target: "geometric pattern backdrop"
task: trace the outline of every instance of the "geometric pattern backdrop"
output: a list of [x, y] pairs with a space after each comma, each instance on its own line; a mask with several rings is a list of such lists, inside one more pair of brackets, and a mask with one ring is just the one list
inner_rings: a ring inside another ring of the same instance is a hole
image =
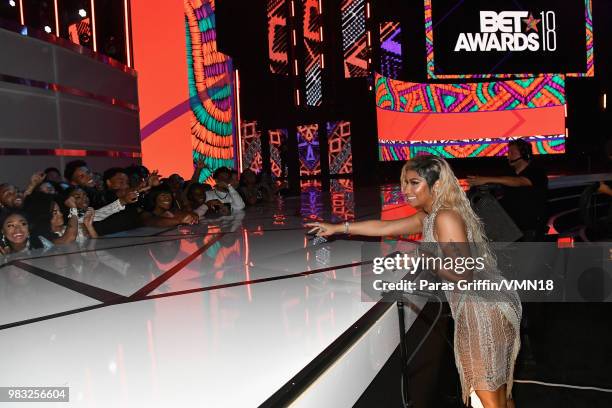
[[447, 113], [512, 110], [523, 108], [536, 108], [562, 105], [566, 104], [565, 93], [565, 80], [563, 75], [544, 75], [532, 78], [503, 81], [475, 83], [449, 84], [427, 84], [399, 81], [376, 75], [376, 104], [380, 108], [402, 112], [418, 112]]
[[351, 138], [351, 123], [346, 121], [327, 122], [327, 129], [329, 152], [329, 169], [330, 175], [347, 174], [352, 174], [352, 161]]
[[[491, 78], [503, 79], [504, 78], [519, 78], [532, 77], [534, 73], [496, 74], [435, 74], [434, 44], [431, 0], [424, 0], [426, 43], [426, 64], [426, 68], [428, 79], [457, 79], [480, 78], [484, 79]], [[586, 44], [586, 55], [587, 67], [586, 72], [578, 73], [560, 73], [570, 77], [594, 77], [594, 45], [593, 34], [592, 11], [592, 0], [584, 0], [585, 4], [585, 22]]]
[[[495, 139], [487, 139], [452, 141], [422, 142], [379, 142], [379, 160], [384, 161], [405, 161], [420, 155], [435, 155], [446, 158], [463, 158], [480, 157], [503, 156], [507, 156], [507, 143], [513, 138], [497, 138]], [[558, 136], [539, 136], [523, 137], [523, 139], [531, 143], [533, 154], [560, 154], [565, 153], [565, 138], [563, 134]]]
[[289, 30], [287, 26], [288, 11], [285, 0], [267, 0], [268, 36], [268, 48], [270, 63], [270, 69], [271, 73], [287, 76], [289, 72], [289, 62], [288, 58], [289, 40]]
[[402, 52], [401, 27], [399, 22], [385, 22], [380, 24], [380, 71], [383, 76], [393, 78], [398, 78], [402, 69]]
[[311, 125], [297, 126], [297, 135], [298, 149], [300, 164], [300, 176], [317, 176], [321, 174], [320, 154], [318, 130], [319, 126], [318, 124], [309, 124]]
[[368, 75], [368, 62], [369, 54], [367, 45], [366, 24], [366, 0], [342, 0], [340, 8], [341, 12], [342, 37], [344, 60], [344, 74], [345, 78], [363, 77]]
[[337, 222], [349, 220], [353, 220], [355, 216], [354, 184], [352, 179], [345, 178], [341, 179], [334, 179], [330, 180], [330, 187], [332, 211], [332, 222]]
[[233, 69], [231, 59], [217, 50], [214, 0], [185, 0], [184, 4], [187, 44], [188, 85], [189, 89], [192, 143], [194, 161], [203, 159], [207, 166], [201, 171], [200, 182], [208, 180], [216, 169], [223, 166], [234, 168], [234, 122], [232, 82]]
[[281, 166], [287, 166], [287, 163], [282, 163], [281, 158], [280, 150], [282, 145], [287, 146], [287, 141], [288, 133], [287, 129], [276, 129], [268, 131], [270, 142], [271, 170], [272, 176], [276, 178], [282, 177], [286, 177], [283, 171]]
[[565, 152], [565, 79], [563, 75], [544, 75], [533, 78], [477, 83], [447, 84], [425, 84], [399, 81], [377, 75], [375, 81], [379, 139], [379, 160], [406, 160], [421, 154], [434, 154], [449, 158], [493, 156], [505, 155], [507, 141], [517, 137], [524, 137], [531, 142], [535, 154], [556, 154]]
[[303, 219], [320, 220], [324, 209], [322, 197], [322, 184], [320, 180], [300, 180], [300, 198], [301, 203], [300, 214]]
[[251, 170], [258, 174], [261, 172], [262, 168], [261, 132], [258, 128], [258, 121], [250, 121], [242, 120], [241, 126], [242, 146], [242, 168]]
[[304, 14], [303, 19], [304, 53], [305, 55], [305, 93], [306, 105], [311, 106], [320, 106], [322, 102], [322, 34], [321, 35], [322, 20], [319, 7], [319, 0], [301, 0]]

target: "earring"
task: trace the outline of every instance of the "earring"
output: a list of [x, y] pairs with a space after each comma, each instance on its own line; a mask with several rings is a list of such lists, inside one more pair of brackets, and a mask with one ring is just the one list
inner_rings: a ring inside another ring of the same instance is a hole
[[8, 245], [6, 238], [3, 234], [1, 240], [2, 241], [2, 245], [5, 247], [9, 246]]

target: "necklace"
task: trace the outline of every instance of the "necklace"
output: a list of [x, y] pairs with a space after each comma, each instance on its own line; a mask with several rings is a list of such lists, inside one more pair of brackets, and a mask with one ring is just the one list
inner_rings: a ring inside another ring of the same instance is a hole
[[221, 200], [222, 200], [226, 199], [229, 193], [228, 191], [225, 195], [226, 196], [221, 196], [219, 195], [217, 190], [215, 189], [213, 190], [216, 196]]

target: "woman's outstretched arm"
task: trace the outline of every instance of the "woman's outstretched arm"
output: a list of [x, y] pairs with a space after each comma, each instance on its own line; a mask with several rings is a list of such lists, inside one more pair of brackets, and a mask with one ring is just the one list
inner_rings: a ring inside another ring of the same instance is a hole
[[[348, 229], [348, 233], [353, 235], [372, 236], [397, 236], [405, 234], [414, 234], [422, 231], [422, 222], [425, 216], [424, 212], [419, 212], [411, 216], [395, 220], [372, 220], [349, 223]], [[312, 229], [308, 232], [313, 232], [320, 236], [329, 236], [335, 234], [340, 234], [345, 232], [345, 227], [344, 223], [338, 224], [334, 224], [323, 222], [306, 223], [305, 226]]]

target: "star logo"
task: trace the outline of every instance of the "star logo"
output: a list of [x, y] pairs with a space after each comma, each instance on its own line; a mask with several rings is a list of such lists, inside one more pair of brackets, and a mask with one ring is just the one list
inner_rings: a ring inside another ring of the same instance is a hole
[[526, 31], [534, 30], [534, 31], [538, 32], [538, 28], [537, 25], [541, 20], [542, 19], [537, 19], [533, 17], [532, 13], [530, 13], [528, 18], [524, 19], [522, 19], [523, 21], [526, 25]]

